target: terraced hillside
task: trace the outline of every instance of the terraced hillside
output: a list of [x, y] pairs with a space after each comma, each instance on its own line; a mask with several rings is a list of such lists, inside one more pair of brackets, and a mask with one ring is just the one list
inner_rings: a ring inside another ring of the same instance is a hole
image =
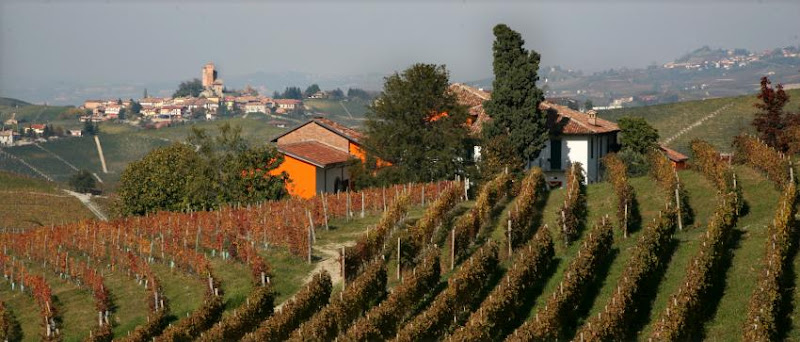
[[[752, 166], [719, 163], [710, 144], [696, 144], [693, 168], [675, 173], [666, 163], [653, 158], [654, 175], [581, 186], [578, 171], [565, 189], [544, 190], [543, 175], [535, 169], [521, 179], [503, 173], [471, 193], [468, 201], [463, 201], [463, 182], [400, 186], [327, 196], [305, 201], [292, 200], [208, 213], [162, 214], [101, 224], [89, 223], [0, 236], [8, 254], [0, 260], [7, 276], [0, 282], [3, 305], [21, 325], [25, 340], [38, 340], [46, 331], [39, 316], [50, 312], [39, 308], [53, 304], [57, 333], [52, 339], [80, 340], [108, 325], [116, 339], [145, 340], [179, 340], [178, 336], [208, 340], [232, 339], [261, 340], [267, 339], [364, 341], [377, 339], [482, 341], [495, 340], [526, 341], [544, 336], [564, 340], [645, 340], [680, 339], [724, 341], [741, 340], [753, 305], [760, 303], [753, 292], [768, 280], [761, 266], [772, 235], [770, 225], [778, 213], [788, 213], [792, 229], [796, 202], [785, 202], [789, 193], [773, 181], [793, 182], [784, 168], [772, 182]], [[800, 297], [792, 292], [800, 259], [791, 247], [784, 272], [790, 276], [779, 288], [782, 317], [769, 337], [800, 339], [800, 325], [794, 321]], [[112, 300], [111, 323], [98, 322], [98, 291], [84, 285], [96, 269]], [[632, 189], [633, 200], [618, 201], [621, 189]], [[140, 303], [143, 298], [166, 298], [165, 305]], [[20, 291], [20, 275], [27, 275], [26, 286], [34, 290]], [[49, 246], [56, 256], [39, 252]], [[75, 271], [87, 266], [86, 274]]]

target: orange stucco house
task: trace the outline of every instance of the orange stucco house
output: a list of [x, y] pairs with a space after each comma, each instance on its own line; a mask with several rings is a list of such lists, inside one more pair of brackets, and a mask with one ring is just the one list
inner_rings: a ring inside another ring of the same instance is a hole
[[287, 185], [287, 189], [291, 195], [309, 199], [319, 193], [330, 193], [344, 190], [348, 187], [350, 176], [346, 166], [349, 159], [354, 158], [365, 160], [365, 153], [360, 142], [363, 138], [362, 133], [328, 119], [322, 118], [315, 118], [271, 140], [284, 156], [284, 161], [279, 167], [272, 171], [274, 175], [285, 171], [289, 176], [291, 182]]

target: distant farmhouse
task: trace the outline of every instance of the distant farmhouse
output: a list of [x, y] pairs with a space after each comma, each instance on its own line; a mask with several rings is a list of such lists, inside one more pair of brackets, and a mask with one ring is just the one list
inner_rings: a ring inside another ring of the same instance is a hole
[[348, 189], [350, 185], [350, 175], [346, 165], [351, 158], [365, 160], [365, 154], [362, 144], [363, 134], [355, 130], [325, 118], [315, 118], [277, 137], [272, 140], [286, 159], [272, 174], [276, 174], [286, 171], [291, 181], [286, 188], [291, 195], [305, 198], [309, 198], [321, 193], [332, 193]]
[[[545, 172], [547, 182], [552, 186], [560, 186], [566, 183], [565, 172], [572, 162], [581, 162], [588, 183], [600, 181], [602, 176], [601, 158], [612, 151], [617, 142], [617, 136], [620, 130], [615, 123], [599, 118], [594, 111], [583, 113], [564, 106], [545, 101], [540, 104], [540, 109], [548, 114], [548, 127], [550, 131], [550, 138], [546, 143], [538, 158], [528, 161], [528, 167], [538, 166]], [[473, 134], [479, 134], [483, 124], [491, 119], [482, 108], [483, 102], [491, 98], [490, 93], [462, 84], [457, 83], [450, 86], [450, 90], [456, 94], [460, 102], [469, 107], [469, 112], [472, 117], [470, 127]], [[475, 158], [480, 159], [480, 147], [475, 146]]]

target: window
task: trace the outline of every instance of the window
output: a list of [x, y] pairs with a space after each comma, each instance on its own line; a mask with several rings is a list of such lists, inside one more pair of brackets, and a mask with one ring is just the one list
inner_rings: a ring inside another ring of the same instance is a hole
[[595, 139], [592, 135], [589, 140], [590, 158], [594, 159], [594, 141]]

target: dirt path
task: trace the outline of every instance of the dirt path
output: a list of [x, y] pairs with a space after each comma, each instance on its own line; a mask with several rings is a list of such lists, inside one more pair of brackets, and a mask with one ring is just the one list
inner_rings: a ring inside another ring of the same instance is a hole
[[99, 219], [103, 221], [108, 221], [108, 219], [104, 212], [91, 201], [91, 195], [74, 192], [69, 190], [63, 189], [63, 191], [75, 197], [79, 200]]
[[[343, 243], [334, 243], [323, 245], [317, 245], [313, 246], [313, 255], [321, 257], [321, 259], [316, 262], [313, 269], [309, 273], [303, 280], [303, 284], [309, 283], [312, 279], [314, 275], [325, 269], [331, 277], [332, 285], [335, 286], [342, 280], [341, 273], [341, 268], [339, 258], [339, 252], [342, 246], [350, 246], [355, 245], [355, 240], [354, 240]], [[293, 296], [276, 306], [276, 310], [279, 310]]]
[[674, 140], [691, 130], [701, 125], [706, 121], [713, 118], [725, 110], [733, 105], [732, 103], [728, 103], [705, 116], [693, 123], [685, 127], [673, 136], [669, 137], [662, 142], [664, 145], [668, 145]]

